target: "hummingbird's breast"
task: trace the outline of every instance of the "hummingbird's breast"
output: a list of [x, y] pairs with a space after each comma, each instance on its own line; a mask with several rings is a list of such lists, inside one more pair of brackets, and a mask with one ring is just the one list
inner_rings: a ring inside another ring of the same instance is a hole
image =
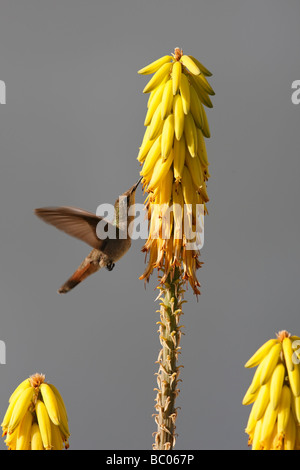
[[129, 237], [126, 239], [109, 239], [107, 242], [103, 251], [105, 255], [106, 255], [108, 259], [114, 262], [118, 261], [129, 249], [131, 245], [131, 240]]

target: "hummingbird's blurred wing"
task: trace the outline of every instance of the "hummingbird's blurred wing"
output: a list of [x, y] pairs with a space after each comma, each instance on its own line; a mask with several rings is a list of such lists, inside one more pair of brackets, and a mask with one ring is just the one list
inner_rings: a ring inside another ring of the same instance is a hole
[[[35, 210], [35, 214], [45, 222], [52, 225], [70, 235], [85, 242], [92, 247], [99, 250], [103, 249], [107, 239], [103, 240], [99, 239], [96, 231], [97, 225], [103, 218], [84, 210], [77, 208], [64, 206], [66, 207], [51, 207], [39, 208]], [[103, 228], [106, 232], [106, 227]], [[109, 223], [107, 222], [107, 228]]]

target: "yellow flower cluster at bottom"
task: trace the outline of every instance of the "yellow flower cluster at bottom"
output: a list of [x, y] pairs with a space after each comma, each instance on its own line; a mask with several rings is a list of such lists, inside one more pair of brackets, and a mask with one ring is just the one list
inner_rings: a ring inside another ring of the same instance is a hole
[[299, 363], [300, 355], [298, 351], [300, 344], [300, 337], [292, 336], [286, 331], [280, 331], [275, 339], [268, 340], [249, 360], [244, 366], [248, 368], [257, 367], [252, 382], [245, 395], [243, 401], [244, 406], [253, 404], [245, 431], [249, 436], [248, 444], [252, 446], [252, 450], [300, 450], [300, 368]]
[[3, 436], [6, 436], [5, 442], [9, 450], [61, 450], [69, 447], [68, 440], [70, 435], [67, 414], [64, 402], [59, 392], [54, 385], [45, 382], [45, 376], [41, 374], [34, 374], [20, 384], [12, 394], [9, 400], [9, 405], [2, 423]]

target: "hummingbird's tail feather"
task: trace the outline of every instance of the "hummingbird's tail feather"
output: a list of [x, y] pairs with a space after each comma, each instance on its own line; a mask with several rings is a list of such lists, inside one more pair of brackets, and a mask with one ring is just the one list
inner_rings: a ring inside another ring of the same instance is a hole
[[67, 293], [89, 276], [99, 270], [99, 265], [97, 265], [91, 261], [83, 267], [81, 265], [66, 282], [62, 285], [58, 291], [58, 293], [63, 294]]

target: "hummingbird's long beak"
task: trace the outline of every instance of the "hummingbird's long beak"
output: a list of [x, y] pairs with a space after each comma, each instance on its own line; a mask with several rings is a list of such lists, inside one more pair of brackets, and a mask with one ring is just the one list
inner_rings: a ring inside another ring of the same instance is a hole
[[140, 178], [134, 186], [133, 185], [132, 191], [135, 191], [137, 188], [143, 177], [140, 177]]

